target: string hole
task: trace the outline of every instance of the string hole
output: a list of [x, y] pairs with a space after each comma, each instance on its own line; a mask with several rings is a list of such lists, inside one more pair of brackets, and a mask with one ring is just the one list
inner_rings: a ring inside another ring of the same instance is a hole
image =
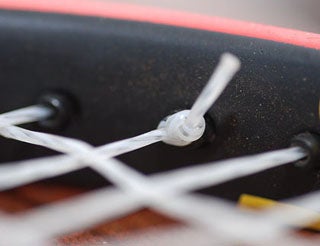
[[75, 115], [79, 110], [78, 104], [72, 95], [64, 92], [50, 92], [43, 95], [39, 98], [38, 103], [46, 107], [49, 107], [53, 112], [52, 116], [47, 119], [40, 121], [39, 124], [42, 127], [49, 129], [61, 129], [66, 127], [70, 122]]

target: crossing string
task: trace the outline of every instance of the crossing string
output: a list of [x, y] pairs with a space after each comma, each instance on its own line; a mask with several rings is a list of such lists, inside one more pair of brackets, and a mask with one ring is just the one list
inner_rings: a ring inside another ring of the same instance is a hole
[[[298, 160], [305, 157], [306, 153], [299, 147], [290, 148], [265, 153], [254, 156], [243, 157], [192, 167], [148, 177], [112, 158], [118, 155], [132, 151], [160, 141], [179, 146], [188, 144], [198, 139], [204, 131], [204, 114], [218, 98], [239, 67], [239, 62], [233, 55], [225, 54], [215, 72], [191, 109], [169, 116], [164, 122], [160, 123], [158, 129], [149, 132], [135, 137], [104, 145], [99, 147], [94, 147], [83, 141], [24, 129], [15, 125], [36, 121], [40, 121], [51, 115], [50, 109], [37, 105], [0, 115], [0, 134], [5, 137], [29, 143], [43, 146], [65, 154], [59, 156], [6, 164], [0, 166], [0, 189], [7, 189], [30, 182], [66, 173], [83, 167], [89, 166], [105, 177], [122, 190], [113, 189], [106, 192], [114, 205], [118, 202], [118, 206], [100, 209], [95, 206], [95, 211], [110, 211], [104, 214], [105, 218], [129, 212], [142, 206], [148, 206], [191, 224], [201, 227], [205, 230], [220, 231], [240, 240], [259, 240], [269, 235], [275, 236], [287, 229], [282, 225], [278, 227], [264, 219], [260, 221], [238, 211], [233, 210], [230, 206], [221, 205], [219, 201], [195, 195], [190, 195], [185, 192], [221, 183], [239, 177], [244, 176]], [[51, 222], [51, 227], [32, 226], [43, 232], [37, 234], [43, 239], [65, 232], [57, 229], [61, 226], [61, 221], [57, 221], [55, 228]], [[37, 210], [29, 214], [33, 221], [47, 221], [54, 220], [52, 211], [41, 212]], [[72, 223], [78, 226], [86, 226], [90, 224], [87, 220], [83, 223]], [[72, 214], [65, 203], [59, 213], [64, 210]], [[92, 216], [92, 224], [102, 217]], [[239, 216], [239, 220], [230, 227], [230, 221], [234, 221]], [[24, 218], [24, 223], [29, 225], [33, 223]], [[99, 198], [93, 195], [94, 199], [88, 200], [92, 202]], [[49, 209], [57, 211], [55, 206]], [[67, 223], [70, 229], [75, 227]], [[27, 233], [29, 237], [35, 233]], [[34, 235], [32, 240], [39, 238]], [[189, 213], [197, 208], [195, 213]], [[77, 221], [74, 215], [72, 221]], [[43, 233], [44, 228], [49, 230]], [[256, 229], [259, 222], [259, 230]]]

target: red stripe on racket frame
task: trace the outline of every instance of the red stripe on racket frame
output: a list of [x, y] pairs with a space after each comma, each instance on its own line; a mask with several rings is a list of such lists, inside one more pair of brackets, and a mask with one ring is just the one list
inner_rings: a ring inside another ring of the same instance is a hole
[[86, 0], [44, 0], [40, 1], [36, 0], [0, 0], [0, 9], [32, 11], [39, 12], [67, 14], [100, 17], [118, 19], [136, 21], [190, 28], [250, 37], [300, 46], [320, 50], [320, 35], [318, 34], [300, 31], [277, 27], [242, 21], [231, 20], [226, 18], [207, 16], [199, 14], [190, 13], [136, 5]]

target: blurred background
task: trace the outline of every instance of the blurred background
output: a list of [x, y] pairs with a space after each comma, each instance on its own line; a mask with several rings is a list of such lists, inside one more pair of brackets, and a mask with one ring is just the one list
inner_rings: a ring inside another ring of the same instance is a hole
[[266, 24], [302, 30], [311, 32], [320, 33], [320, 0], [111, 0], [117, 2], [141, 4], [151, 6], [155, 6], [173, 9], [188, 11], [210, 15], [220, 16]]

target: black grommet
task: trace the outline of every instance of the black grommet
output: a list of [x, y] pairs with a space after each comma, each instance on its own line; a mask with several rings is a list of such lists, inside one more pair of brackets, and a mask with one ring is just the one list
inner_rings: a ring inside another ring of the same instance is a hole
[[76, 105], [74, 99], [70, 96], [64, 93], [55, 92], [51, 92], [51, 93], [44, 94], [44, 95], [40, 97], [38, 103], [47, 107], [48, 107], [53, 110], [53, 115], [49, 118], [45, 120], [40, 121], [39, 124], [42, 128], [43, 127], [51, 129], [60, 129], [66, 126], [67, 125], [74, 114], [76, 110]]
[[319, 168], [320, 166], [319, 158], [320, 154], [320, 136], [316, 134], [308, 132], [307, 132], [296, 135], [291, 141], [291, 146], [297, 146], [303, 148], [308, 154], [309, 155], [305, 158], [296, 162], [295, 164], [298, 168], [299, 167], [310, 169]]

